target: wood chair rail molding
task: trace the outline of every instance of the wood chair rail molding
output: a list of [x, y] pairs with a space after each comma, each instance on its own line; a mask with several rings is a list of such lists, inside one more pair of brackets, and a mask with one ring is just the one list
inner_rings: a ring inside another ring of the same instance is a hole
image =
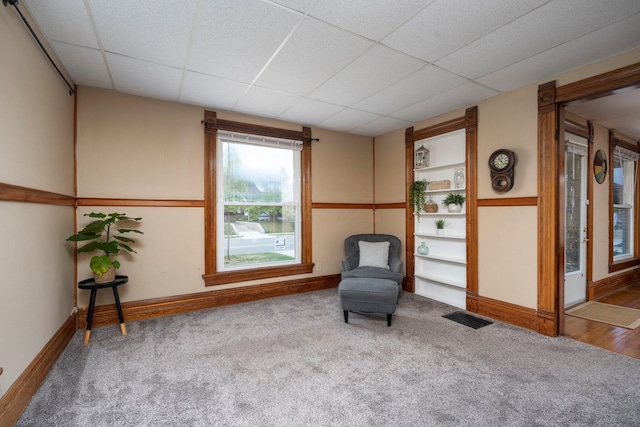
[[75, 206], [75, 197], [60, 194], [6, 183], [0, 183], [0, 201], [8, 201], [34, 203], [70, 206]]

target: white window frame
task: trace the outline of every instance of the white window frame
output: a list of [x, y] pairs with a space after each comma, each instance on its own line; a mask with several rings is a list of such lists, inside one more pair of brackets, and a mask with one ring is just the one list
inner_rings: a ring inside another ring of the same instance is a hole
[[[225, 266], [226, 246], [224, 232], [217, 233], [216, 254], [218, 271], [223, 272], [246, 270], [267, 267], [273, 267], [300, 264], [302, 256], [302, 225], [301, 214], [302, 210], [301, 159], [302, 141], [277, 138], [236, 132], [218, 131], [217, 143], [219, 156], [216, 171], [217, 196], [216, 210], [217, 230], [224, 230], [225, 214], [225, 206], [286, 206], [293, 207], [295, 212], [294, 225], [294, 240], [295, 254], [294, 259], [290, 260], [258, 263], [234, 266]], [[244, 202], [236, 201], [224, 202], [224, 152], [223, 145], [228, 142], [233, 144], [254, 145], [279, 150], [291, 150], [293, 154], [293, 192], [292, 199], [280, 202]]]
[[614, 159], [611, 159], [612, 181], [614, 181], [613, 174], [615, 170], [615, 160], [619, 161], [623, 170], [623, 203], [612, 203], [613, 210], [618, 209], [623, 209], [628, 211], [628, 228], [626, 237], [628, 240], [629, 252], [615, 255], [614, 246], [616, 236], [615, 221], [615, 213], [611, 224], [613, 240], [610, 243], [614, 262], [618, 262], [634, 258], [635, 221], [636, 208], [635, 204], [638, 173], [638, 159], [640, 159], [640, 154], [617, 146], [613, 150]]

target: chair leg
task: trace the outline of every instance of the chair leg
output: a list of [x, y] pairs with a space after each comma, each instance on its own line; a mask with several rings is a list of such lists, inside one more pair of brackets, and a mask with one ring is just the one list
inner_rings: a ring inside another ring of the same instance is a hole
[[348, 312], [347, 310], [343, 310], [344, 314], [344, 319], [345, 323], [348, 323]]
[[388, 327], [391, 326], [392, 316], [393, 315], [388, 313], [387, 316], [387, 325]]

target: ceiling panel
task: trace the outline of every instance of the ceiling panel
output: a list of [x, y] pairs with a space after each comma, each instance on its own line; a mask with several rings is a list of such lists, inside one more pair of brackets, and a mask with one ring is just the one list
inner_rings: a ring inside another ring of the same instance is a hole
[[114, 89], [104, 60], [101, 51], [93, 49], [56, 42], [52, 42], [52, 46], [61, 60], [68, 69], [75, 84], [108, 89]]
[[[154, 64], [130, 58], [124, 56], [107, 53], [107, 61], [109, 66], [116, 90], [132, 94], [166, 100], [177, 101], [183, 72], [182, 70], [162, 65]], [[144, 75], [144, 79], [137, 78]]]
[[375, 137], [383, 134], [391, 129], [397, 129], [409, 127], [413, 123], [390, 117], [384, 116], [371, 122], [353, 129], [351, 129], [351, 132], [360, 135]]
[[614, 55], [634, 48], [640, 39], [640, 13], [632, 16], [578, 38], [487, 75], [476, 80], [481, 83], [501, 91], [508, 91], [529, 84], [543, 80], [561, 72], [570, 70], [592, 62], [594, 57], [599, 59]]
[[355, 108], [376, 113], [385, 115], [414, 104], [420, 101], [438, 94], [459, 85], [464, 84], [468, 80], [461, 77], [441, 69], [434, 66], [426, 66], [407, 77], [392, 85], [378, 92], [353, 106]]
[[336, 105], [310, 99], [302, 99], [278, 117], [279, 119], [307, 125], [314, 125], [344, 109], [344, 108]]
[[470, 106], [480, 101], [494, 96], [498, 94], [497, 92], [472, 82], [469, 82], [436, 96], [432, 97], [408, 107], [395, 112], [390, 116], [411, 122], [417, 122], [422, 120], [426, 117], [432, 117], [437, 115], [436, 111], [451, 111], [460, 108]]
[[439, 0], [434, 2], [404, 25], [382, 41], [384, 44], [412, 55], [429, 62], [433, 62], [458, 49], [504, 24], [533, 9], [548, 0], [487, 0], [479, 1], [457, 0]]
[[440, 66], [471, 79], [475, 79], [573, 39], [637, 12], [640, 10], [640, 0], [621, 0], [613, 2], [604, 2], [600, 0], [563, 0], [551, 2], [483, 37], [435, 63]]
[[301, 100], [302, 98], [297, 96], [281, 92], [271, 90], [255, 86], [251, 86], [238, 102], [233, 109], [240, 112], [266, 117], [278, 117], [288, 109]]
[[319, 126], [330, 129], [346, 131], [368, 124], [381, 117], [380, 115], [353, 109], [347, 108], [319, 123]]
[[218, 2], [207, 1], [202, 3], [199, 19], [194, 31], [187, 69], [202, 73], [248, 83], [252, 82], [298, 22], [302, 19], [299, 15], [257, 0], [246, 0], [248, 1]]
[[231, 110], [240, 98], [249, 87], [249, 85], [193, 72], [186, 72], [180, 93], [179, 101], [186, 103], [207, 106], [218, 109], [222, 109]]
[[311, 11], [309, 15], [324, 21], [376, 41], [381, 39], [433, 0], [405, 0], [401, 1], [393, 0], [319, 0]]
[[326, 102], [332, 102], [340, 105], [349, 106], [381, 90], [415, 71], [423, 66], [424, 62], [382, 46], [375, 46], [360, 57], [310, 95]]
[[286, 43], [256, 82], [257, 85], [301, 95], [308, 94], [371, 47], [372, 43], [354, 35], [314, 20], [306, 19]]
[[100, 40], [105, 51], [150, 61], [155, 63], [177, 67], [184, 67], [188, 48], [188, 44], [192, 26], [196, 16], [196, 2], [190, 2], [146, 0], [137, 0], [133, 2], [106, 0], [91, 0], [88, 4], [100, 36]]
[[52, 41], [58, 41], [98, 49], [99, 47], [90, 19], [84, 4], [83, 0], [68, 0], [63, 2], [47, 0], [28, 0], [27, 8], [36, 21], [41, 31]]

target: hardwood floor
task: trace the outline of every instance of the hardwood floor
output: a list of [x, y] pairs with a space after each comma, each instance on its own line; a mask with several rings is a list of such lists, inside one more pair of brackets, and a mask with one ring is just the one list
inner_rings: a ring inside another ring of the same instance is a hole
[[[565, 314], [565, 336], [589, 344], [640, 359], [640, 327], [633, 330], [614, 326], [571, 316]], [[597, 299], [596, 301], [604, 303], [640, 309], [640, 284], [634, 284]]]

